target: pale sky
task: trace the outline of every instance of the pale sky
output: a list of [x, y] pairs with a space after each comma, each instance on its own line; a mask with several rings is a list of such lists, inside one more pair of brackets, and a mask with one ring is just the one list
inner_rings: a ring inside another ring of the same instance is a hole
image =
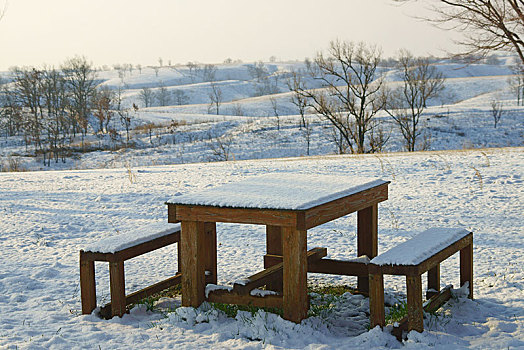
[[0, 71], [15, 66], [48, 64], [57, 66], [67, 58], [82, 54], [96, 65], [124, 63], [156, 65], [160, 56], [166, 65], [170, 59], [173, 64], [194, 61], [205, 63], [222, 63], [226, 58], [239, 59], [245, 62], [268, 59], [271, 55], [281, 60], [303, 59], [314, 56], [317, 51], [325, 49], [331, 40], [365, 41], [382, 47], [385, 56], [393, 56], [399, 48], [405, 48], [417, 55], [442, 55], [451, 45], [450, 33], [441, 31], [422, 21], [414, 19], [413, 15], [424, 13], [424, 8], [418, 2], [399, 7], [390, 0], [269, 0], [260, 1], [238, 0], [0, 0], [0, 6], [7, 4], [5, 15], [0, 21]]

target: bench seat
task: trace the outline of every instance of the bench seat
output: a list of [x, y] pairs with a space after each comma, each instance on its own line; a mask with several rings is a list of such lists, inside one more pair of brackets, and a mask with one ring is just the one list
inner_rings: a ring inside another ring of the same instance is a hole
[[462, 228], [431, 228], [373, 258], [369, 265], [370, 297], [370, 318], [372, 327], [377, 325], [384, 326], [385, 322], [384, 307], [384, 296], [383, 275], [405, 275], [407, 287], [408, 329], [423, 332], [423, 312], [421, 275], [428, 271], [428, 289], [427, 298], [438, 293], [440, 289], [440, 263], [460, 250], [460, 285], [469, 284], [469, 298], [473, 299], [473, 234]]
[[180, 283], [182, 278], [180, 272], [172, 277], [126, 296], [125, 292], [124, 261], [180, 241], [180, 224], [168, 223], [156, 223], [137, 228], [125, 233], [102, 239], [80, 250], [80, 279], [82, 310], [82, 314], [90, 314], [96, 307], [95, 261], [104, 261], [109, 262], [111, 302], [101, 309], [101, 316], [108, 318], [116, 315], [121, 316], [126, 312], [127, 305], [134, 303], [150, 295]]
[[180, 224], [178, 223], [157, 222], [120, 234], [104, 238], [87, 246], [83, 249], [85, 252], [106, 253], [114, 254], [137, 245], [151, 241], [155, 239], [180, 232]]

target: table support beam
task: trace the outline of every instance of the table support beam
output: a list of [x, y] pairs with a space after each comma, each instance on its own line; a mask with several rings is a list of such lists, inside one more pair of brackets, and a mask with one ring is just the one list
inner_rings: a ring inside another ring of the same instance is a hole
[[[357, 212], [357, 256], [367, 255], [371, 259], [378, 255], [378, 203]], [[358, 276], [358, 290], [365, 293], [369, 293], [369, 276]]]
[[282, 227], [283, 268], [283, 298], [284, 318], [294, 322], [299, 323], [306, 318], [309, 307], [309, 302], [307, 294], [307, 232], [290, 227]]
[[204, 270], [211, 272], [207, 279], [208, 283], [217, 284], [217, 246], [216, 227], [216, 223], [212, 222], [206, 222], [204, 225], [205, 236], [204, 237], [204, 260], [205, 258], [204, 266]]
[[[282, 256], [282, 227], [277, 226], [266, 225], [266, 251], [268, 255], [277, 255]], [[281, 293], [283, 290], [283, 282], [281, 278], [277, 278], [270, 282], [266, 286], [268, 290], [276, 291]], [[264, 261], [264, 268], [266, 269], [274, 265], [269, 262]]]

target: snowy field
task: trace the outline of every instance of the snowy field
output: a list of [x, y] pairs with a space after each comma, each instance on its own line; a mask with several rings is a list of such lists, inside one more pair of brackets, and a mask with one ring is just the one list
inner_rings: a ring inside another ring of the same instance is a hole
[[[524, 348], [524, 147], [350, 156], [328, 156], [154, 166], [132, 166], [111, 169], [0, 173], [0, 348], [13, 349], [120, 349], [225, 348], [260, 349], [299, 348], [322, 349], [403, 348], [390, 333], [390, 328], [368, 330], [368, 305], [365, 297], [346, 294], [331, 300], [329, 308], [297, 325], [265, 312], [242, 312], [234, 319], [206, 305], [196, 309], [179, 307], [179, 299], [160, 300], [153, 312], [141, 304], [121, 319], [103, 320], [94, 315], [80, 315], [78, 250], [92, 242], [144, 224], [167, 220], [165, 201], [176, 195], [268, 173], [293, 174], [322, 174], [377, 177], [391, 181], [388, 200], [379, 205], [379, 253], [432, 226], [460, 226], [474, 231], [474, 301], [465, 299], [461, 290], [434, 315], [426, 315], [424, 333], [411, 332], [404, 344], [406, 348], [462, 348], [511, 349]], [[262, 269], [262, 257], [265, 252], [264, 227], [218, 223], [218, 283], [227, 285]], [[170, 246], [131, 260], [126, 265], [126, 285], [128, 293], [174, 274], [177, 270], [176, 247]], [[353, 258], [356, 253], [356, 216], [351, 215], [308, 231], [308, 247], [323, 246], [328, 248], [328, 256], [336, 259]], [[99, 306], [109, 300], [107, 263], [97, 263], [97, 289]], [[452, 257], [441, 266], [442, 286], [452, 283], [458, 289], [458, 257]], [[386, 276], [386, 301], [405, 300], [404, 280]], [[356, 284], [356, 278], [309, 274], [309, 283]], [[312, 305], [318, 305], [318, 296], [312, 295]]]

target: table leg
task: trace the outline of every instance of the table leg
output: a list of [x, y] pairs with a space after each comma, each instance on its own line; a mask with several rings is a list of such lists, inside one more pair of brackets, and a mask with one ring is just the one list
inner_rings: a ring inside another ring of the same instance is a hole
[[[378, 251], [378, 205], [376, 204], [362, 210], [358, 211], [357, 216], [357, 256], [366, 255], [371, 259], [377, 255]], [[357, 286], [358, 290], [369, 294], [369, 276], [359, 276], [358, 279]]]
[[182, 280], [182, 306], [188, 306], [197, 307], [205, 300], [205, 265], [206, 261], [204, 256], [205, 252], [204, 246], [205, 234], [205, 223], [194, 221], [182, 221], [181, 226], [181, 239], [180, 243], [182, 259], [181, 258]]
[[205, 234], [204, 245], [204, 257], [205, 261], [204, 266], [205, 270], [210, 272], [210, 276], [206, 279], [208, 283], [217, 284], [217, 250], [216, 227], [216, 223], [212, 222], [206, 222], [204, 225]]
[[283, 304], [284, 318], [297, 323], [306, 318], [309, 307], [309, 302], [307, 294], [307, 231], [296, 230], [294, 227], [282, 227], [283, 272]]
[[[268, 225], [266, 228], [266, 240], [267, 254], [276, 255], [282, 256], [282, 228], [278, 226], [272, 226]], [[272, 291], [283, 292], [283, 283], [281, 277], [280, 279], [269, 282], [266, 286], [267, 289]], [[270, 268], [273, 264], [268, 263], [265, 259], [264, 264], [264, 268]]]

